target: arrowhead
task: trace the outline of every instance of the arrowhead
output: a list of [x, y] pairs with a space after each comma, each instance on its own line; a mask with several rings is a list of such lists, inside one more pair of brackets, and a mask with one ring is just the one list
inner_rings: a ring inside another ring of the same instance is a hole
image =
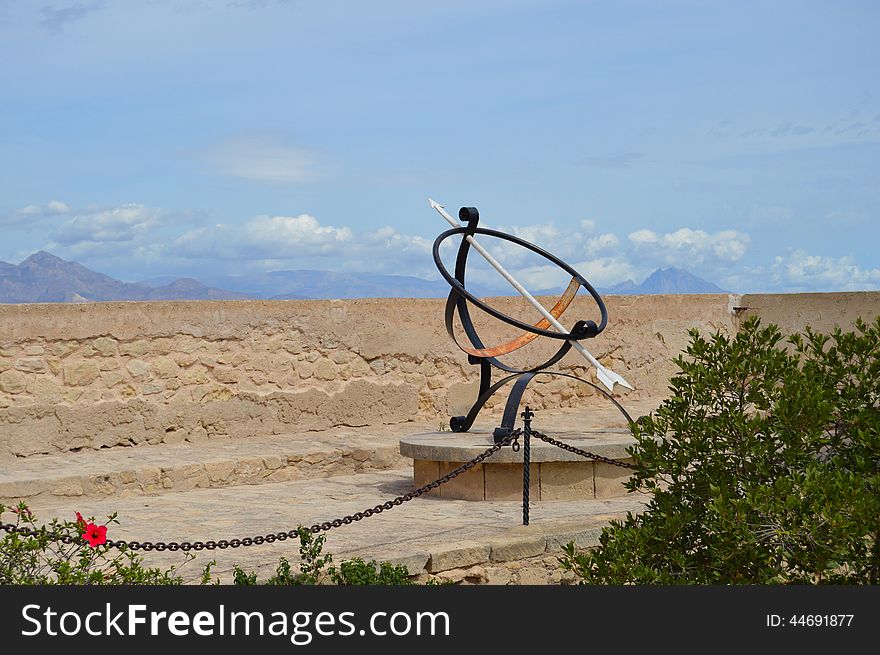
[[428, 199], [429, 201], [430, 206], [435, 209], [441, 208], [445, 207], [442, 204], [438, 203], [429, 197]]

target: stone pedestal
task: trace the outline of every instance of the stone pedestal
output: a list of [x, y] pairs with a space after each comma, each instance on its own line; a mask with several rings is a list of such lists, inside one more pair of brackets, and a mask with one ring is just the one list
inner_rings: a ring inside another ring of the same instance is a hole
[[[623, 484], [632, 475], [629, 469], [587, 459], [532, 437], [531, 442], [530, 501], [543, 501], [608, 498], [627, 494]], [[491, 432], [475, 430], [467, 433], [438, 432], [418, 434], [400, 440], [401, 456], [413, 458], [413, 481], [416, 488], [435, 480], [483, 452], [493, 444]], [[464, 500], [518, 500], [522, 498], [523, 478], [522, 449], [515, 451], [507, 445], [483, 462], [429, 493], [435, 497]], [[546, 432], [549, 436], [586, 451], [622, 462], [631, 461], [625, 447], [635, 443], [627, 429], [603, 429], [578, 431]]]

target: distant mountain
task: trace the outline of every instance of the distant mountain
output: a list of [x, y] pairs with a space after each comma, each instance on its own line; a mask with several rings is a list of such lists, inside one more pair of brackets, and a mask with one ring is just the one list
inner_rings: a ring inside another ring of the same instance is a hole
[[[157, 277], [137, 283], [126, 283], [91, 270], [75, 262], [67, 261], [41, 250], [17, 265], [0, 262], [0, 303], [126, 301], [165, 300], [220, 300], [258, 298], [283, 300], [339, 298], [432, 298], [445, 297], [450, 289], [444, 280], [433, 281], [409, 276], [305, 270], [292, 270], [215, 278], [211, 287], [191, 278]], [[603, 294], [655, 294], [726, 293], [718, 287], [679, 268], [656, 269], [641, 285], [630, 280], [599, 291]], [[468, 285], [480, 297], [511, 293]], [[536, 295], [558, 295], [558, 290], [536, 291]]]
[[155, 287], [149, 291], [149, 300], [232, 300], [253, 298], [254, 296], [247, 294], [207, 286], [192, 278], [179, 278], [168, 284]]
[[433, 281], [409, 276], [366, 273], [341, 273], [329, 271], [303, 270], [288, 270], [238, 276], [229, 276], [213, 279], [213, 283], [226, 288], [249, 293], [263, 298], [276, 299], [297, 299], [389, 297], [426, 298], [442, 297], [448, 294], [449, 286], [443, 281]]
[[66, 261], [43, 250], [29, 257], [17, 266], [0, 261], [0, 303], [67, 302], [81, 302], [127, 300], [185, 300], [208, 299], [240, 299], [250, 297], [245, 294], [208, 287], [195, 280], [184, 278], [153, 288], [140, 284], [126, 283], [91, 270], [75, 262]]
[[153, 288], [157, 288], [171, 283], [180, 278], [169, 275], [165, 275], [138, 281], [136, 284]]
[[629, 280], [601, 290], [601, 294], [620, 295], [661, 294], [690, 294], [713, 293], [727, 293], [714, 284], [702, 279], [683, 269], [671, 267], [657, 269], [639, 285]]

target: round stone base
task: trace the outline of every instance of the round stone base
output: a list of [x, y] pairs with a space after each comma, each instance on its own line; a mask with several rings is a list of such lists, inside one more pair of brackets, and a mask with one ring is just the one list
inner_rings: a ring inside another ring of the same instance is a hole
[[[530, 501], [543, 501], [608, 498], [627, 494], [624, 484], [631, 474], [629, 469], [587, 459], [532, 437], [531, 442]], [[489, 431], [473, 431], [466, 433], [441, 432], [418, 434], [400, 440], [400, 455], [412, 458], [414, 487], [418, 488], [450, 472], [483, 452], [494, 443]], [[427, 494], [437, 497], [464, 500], [517, 500], [522, 498], [523, 484], [523, 453], [506, 446], [486, 460]], [[625, 448], [635, 442], [627, 429], [606, 429], [588, 431], [547, 433], [552, 437], [583, 450], [622, 462], [631, 462]]]

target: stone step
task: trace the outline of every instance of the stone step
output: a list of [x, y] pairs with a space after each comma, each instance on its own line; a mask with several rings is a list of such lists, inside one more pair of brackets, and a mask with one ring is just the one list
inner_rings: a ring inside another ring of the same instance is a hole
[[[36, 499], [93, 498], [156, 495], [199, 488], [217, 488], [315, 478], [408, 466], [412, 460], [400, 455], [398, 445], [402, 437], [437, 431], [438, 422], [422, 420], [383, 426], [346, 427], [240, 439], [216, 438], [194, 443], [143, 445], [90, 450], [52, 455], [35, 455], [0, 461], [0, 502], [9, 505], [22, 500], [30, 502]], [[534, 424], [552, 435], [557, 430], [594, 430], [600, 428], [618, 429], [626, 424], [612, 405], [605, 405], [577, 409], [540, 412]], [[500, 416], [487, 415], [474, 428], [474, 432], [490, 430], [499, 423]], [[654, 399], [631, 404], [635, 417], [656, 404]], [[452, 438], [467, 442], [470, 435], [447, 433]]]
[[[422, 496], [374, 516], [328, 531], [324, 550], [338, 561], [358, 557], [406, 565], [411, 574], [463, 582], [516, 583], [560, 582], [562, 576], [556, 561], [562, 545], [572, 540], [582, 548], [596, 545], [601, 528], [610, 520], [642, 509], [648, 498], [640, 493], [606, 500], [535, 502], [530, 505], [530, 525], [522, 526], [522, 504], [517, 501], [473, 502]], [[74, 518], [74, 511], [101, 518], [116, 511], [120, 525], [110, 525], [108, 535], [110, 539], [183, 541], [232, 539], [275, 533], [347, 515], [385, 502], [412, 489], [412, 475], [407, 468], [321, 478], [216, 489], [196, 489], [150, 497], [106, 498], [81, 498], [37, 497], [30, 505], [40, 522], [56, 517]], [[290, 541], [199, 553], [179, 571], [187, 582], [198, 582], [204, 564], [216, 559], [215, 571], [223, 583], [231, 583], [232, 566], [237, 564], [266, 578], [284, 555], [292, 562], [298, 561], [298, 543]], [[183, 553], [151, 551], [143, 554], [145, 565], [166, 567], [184, 563]]]
[[0, 502], [9, 505], [22, 501], [155, 495], [198, 488], [215, 488], [317, 478], [405, 466], [410, 461], [400, 456], [397, 446], [400, 434], [427, 427], [423, 425], [404, 424], [385, 428], [334, 430], [317, 433], [304, 433], [238, 440], [225, 439], [196, 444], [142, 446], [50, 455], [38, 455], [0, 463]]

